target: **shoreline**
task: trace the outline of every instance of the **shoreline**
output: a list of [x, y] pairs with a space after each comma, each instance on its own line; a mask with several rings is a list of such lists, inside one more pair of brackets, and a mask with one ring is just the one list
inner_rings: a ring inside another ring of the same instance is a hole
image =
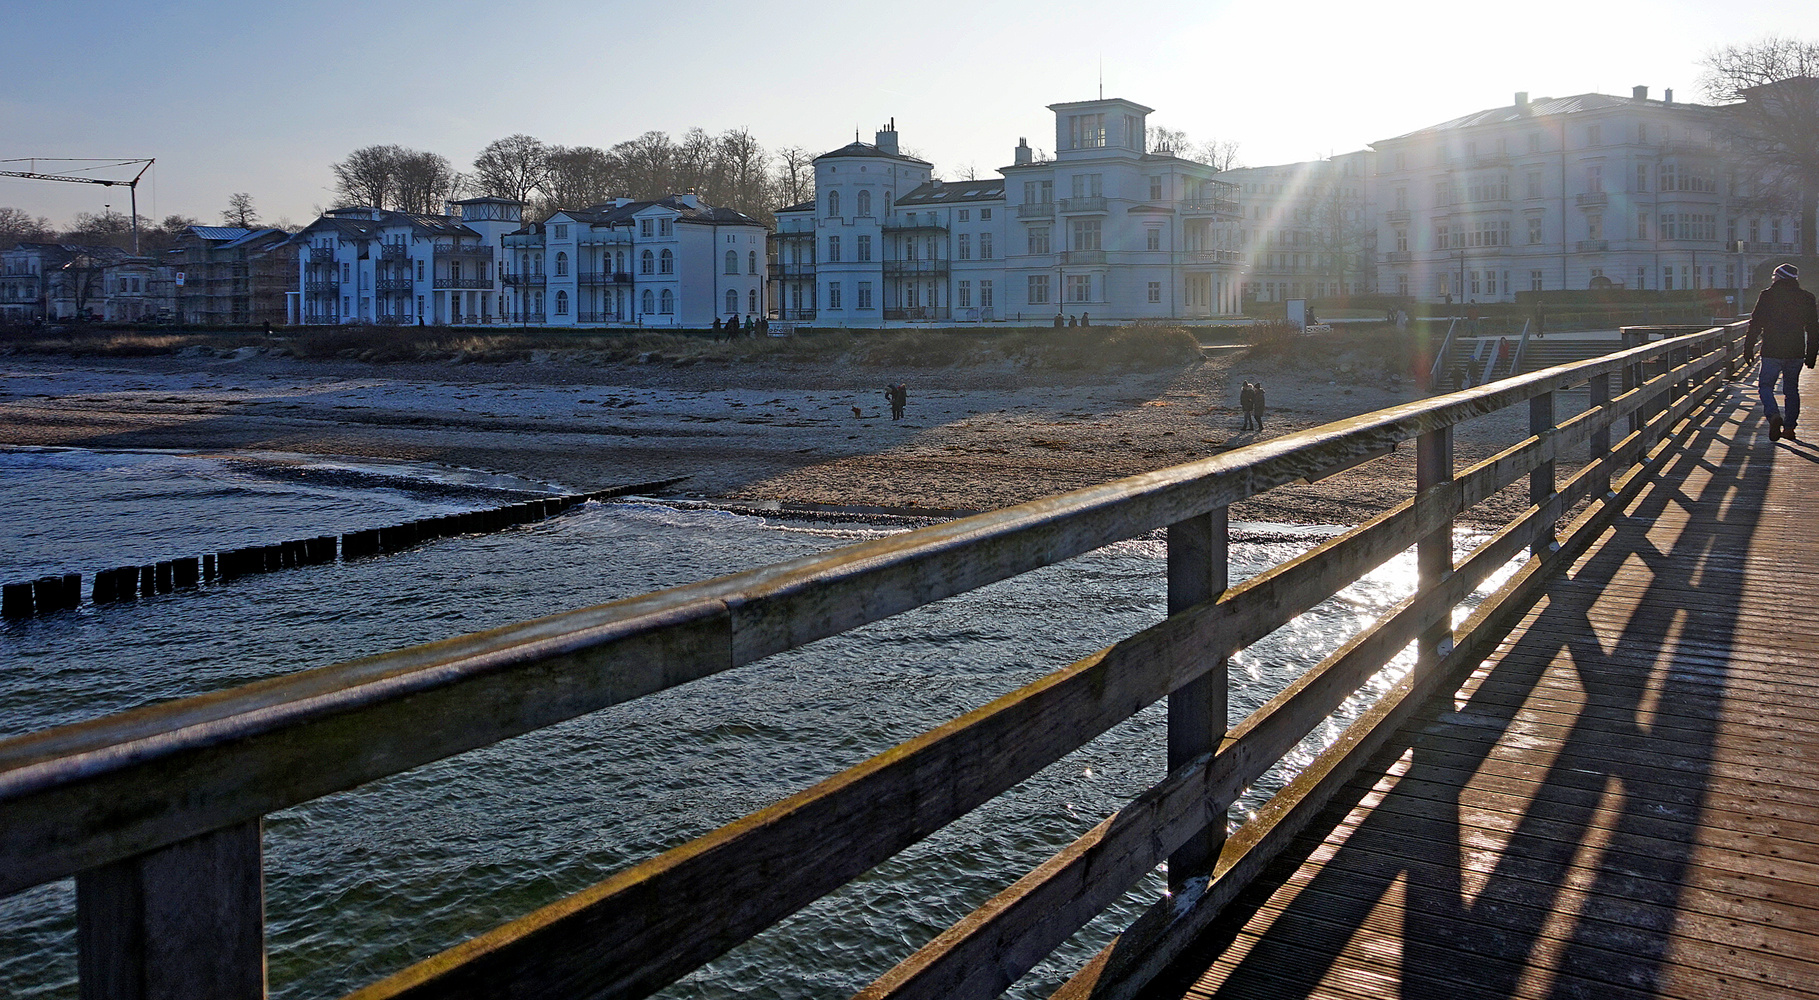
[[[1319, 371], [1225, 355], [1162, 370], [1050, 371], [1008, 363], [948, 368], [862, 367], [839, 363], [694, 365], [526, 363], [495, 364], [321, 362], [262, 356], [107, 358], [0, 356], [0, 443], [23, 446], [242, 453], [325, 461], [423, 463], [485, 477], [508, 477], [575, 492], [688, 476], [655, 499], [706, 502], [778, 517], [784, 510], [945, 520], [1144, 473], [1417, 398], [1414, 388], [1368, 371]], [[1412, 448], [1309, 484], [1279, 487], [1232, 507], [1234, 522], [1354, 526], [1392, 507], [1412, 492]], [[1460, 468], [1521, 439], [1524, 429], [1512, 414], [1462, 424], [1455, 446]], [[1251, 377], [1269, 386], [1271, 409], [1266, 433], [1240, 431], [1236, 386]], [[891, 422], [882, 387], [901, 380], [911, 387], [907, 418]], [[1514, 499], [1497, 497], [1480, 516], [1487, 522], [1507, 514]]]

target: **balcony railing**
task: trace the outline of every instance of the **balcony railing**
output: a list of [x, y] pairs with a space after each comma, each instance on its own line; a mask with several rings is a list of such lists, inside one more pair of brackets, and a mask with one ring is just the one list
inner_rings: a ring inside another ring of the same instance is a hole
[[577, 239], [577, 246], [622, 245], [632, 243], [631, 233], [627, 230], [616, 229], [608, 231], [588, 232]]
[[615, 271], [579, 271], [576, 276], [578, 284], [585, 285], [600, 285], [629, 284], [633, 283], [633, 275], [629, 272]]
[[816, 265], [811, 263], [770, 264], [772, 277], [780, 279], [812, 279], [816, 274]]
[[491, 259], [495, 253], [492, 247], [475, 244], [465, 244], [439, 243], [434, 246], [434, 253], [439, 256], [448, 256], [467, 257]]
[[540, 272], [533, 273], [509, 273], [502, 276], [502, 282], [509, 286], [542, 286], [547, 284], [547, 274]]
[[1587, 192], [1576, 195], [1576, 204], [1580, 206], [1593, 206], [1604, 205], [1608, 203], [1608, 194], [1604, 192]]
[[1412, 254], [1408, 251], [1390, 251], [1385, 254], [1385, 261], [1392, 264], [1403, 263], [1408, 263], [1412, 261]]
[[1055, 205], [1051, 202], [1041, 202], [1039, 203], [1027, 203], [1017, 206], [1018, 218], [1055, 218]]
[[541, 312], [517, 312], [510, 315], [505, 321], [512, 324], [535, 325], [545, 324], [546, 319], [545, 314]]
[[1195, 250], [1193, 251], [1179, 251], [1174, 254], [1174, 262], [1180, 264], [1209, 264], [1234, 263], [1242, 260], [1243, 254], [1237, 251], [1225, 250]]
[[625, 322], [624, 317], [617, 312], [609, 311], [579, 310], [576, 315], [577, 323], [604, 323]]
[[414, 286], [412, 280], [407, 278], [380, 278], [375, 280], [375, 289], [380, 292], [410, 292]]
[[891, 260], [883, 262], [884, 275], [890, 276], [905, 277], [946, 275], [949, 269], [949, 261], [940, 259], [932, 260]]
[[1085, 265], [1096, 265], [1106, 263], [1106, 252], [1102, 250], [1071, 250], [1061, 252], [1061, 264], [1070, 266]]
[[885, 232], [926, 231], [937, 232], [947, 232], [949, 227], [931, 218], [921, 221], [915, 213], [903, 217], [888, 219], [880, 228]]
[[817, 233], [812, 229], [806, 230], [780, 230], [774, 233], [769, 238], [774, 241], [781, 240], [812, 240]]
[[312, 263], [328, 263], [333, 261], [334, 257], [334, 252], [332, 248], [320, 247], [311, 247], [308, 260]]
[[310, 281], [305, 283], [305, 293], [311, 295], [334, 295], [339, 294], [339, 281]]
[[404, 260], [407, 255], [407, 248], [404, 244], [386, 243], [380, 245], [380, 260]]
[[1794, 243], [1783, 242], [1757, 242], [1745, 241], [1743, 245], [1743, 252], [1747, 254], [1761, 254], [1794, 253], [1796, 248]]
[[1211, 215], [1226, 216], [1236, 218], [1243, 214], [1235, 202], [1219, 200], [1182, 203], [1178, 209], [1185, 215]]
[[1107, 209], [1107, 200], [1103, 197], [1071, 197], [1059, 199], [1059, 211], [1063, 213], [1104, 213]]
[[883, 318], [887, 321], [927, 321], [948, 318], [948, 309], [931, 307], [908, 307], [893, 309], [888, 308], [883, 311]]
[[476, 277], [463, 277], [457, 278], [439, 277], [434, 280], [434, 289], [463, 289], [490, 290], [494, 284], [488, 279]]
[[814, 320], [816, 316], [816, 310], [812, 308], [803, 308], [799, 309], [781, 309], [779, 318], [784, 321], [801, 322]]
[[1406, 223], [1410, 221], [1411, 217], [1410, 211], [1405, 209], [1388, 210], [1385, 214], [1386, 221], [1392, 223]]
[[1578, 252], [1604, 252], [1608, 250], [1609, 240], [1583, 240], [1577, 242], [1576, 246]]

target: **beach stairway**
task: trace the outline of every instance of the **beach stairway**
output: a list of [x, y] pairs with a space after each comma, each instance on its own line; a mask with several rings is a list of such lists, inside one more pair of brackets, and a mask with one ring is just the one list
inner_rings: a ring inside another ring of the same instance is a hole
[[[1499, 365], [1495, 378], [1507, 377], [1512, 374], [1523, 374], [1563, 364], [1583, 362], [1620, 350], [1623, 344], [1617, 331], [1592, 331], [1594, 332], [1553, 334], [1543, 337], [1530, 336], [1520, 356], [1520, 371], [1511, 373], [1508, 360]], [[1455, 348], [1458, 358], [1476, 359], [1473, 363], [1474, 376], [1483, 371], [1485, 363], [1495, 349], [1497, 337], [1463, 338]]]

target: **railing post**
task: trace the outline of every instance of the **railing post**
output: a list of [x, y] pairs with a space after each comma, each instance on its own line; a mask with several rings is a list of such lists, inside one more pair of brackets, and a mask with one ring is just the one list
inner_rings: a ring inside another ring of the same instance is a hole
[[263, 1000], [266, 988], [260, 819], [213, 831], [77, 875], [77, 922], [79, 993], [82, 1000]]
[[[1529, 430], [1531, 435], [1546, 440], [1552, 437], [1556, 424], [1555, 393], [1550, 391], [1536, 395], [1530, 399]], [[1550, 458], [1530, 472], [1530, 502], [1538, 507], [1547, 503], [1555, 494], [1557, 487], [1555, 459]], [[1549, 524], [1546, 531], [1538, 534], [1531, 546], [1532, 555], [1543, 555], [1557, 548], [1558, 544], [1553, 525]]]
[[[1451, 424], [1419, 435], [1416, 444], [1416, 494], [1453, 480], [1453, 440]], [[1453, 519], [1448, 518], [1443, 525], [1417, 542], [1418, 590], [1425, 593], [1442, 583], [1451, 573], [1453, 566]], [[1417, 671], [1428, 670], [1452, 649], [1452, 624], [1450, 613], [1424, 630], [1418, 641]]]
[[[1638, 362], [1630, 361], [1621, 367], [1621, 388], [1624, 394], [1634, 390], [1640, 382], [1640, 366]], [[1631, 410], [1629, 416], [1629, 432], [1634, 433], [1640, 429], [1643, 415], [1642, 409], [1638, 407]], [[1626, 329], [1622, 333], [1622, 349], [1627, 350], [1638, 345], [1636, 335]]]
[[[1602, 420], [1590, 433], [1588, 445], [1588, 461], [1599, 469], [1595, 474], [1597, 486], [1595, 491], [1597, 495], [1609, 497], [1610, 489], [1610, 474], [1609, 463], [1611, 436], [1610, 423]], [[1590, 407], [1595, 410], [1608, 406], [1611, 400], [1611, 375], [1607, 372], [1592, 377], [1588, 383]]]
[[[1229, 584], [1229, 520], [1227, 507], [1170, 525], [1167, 530], [1168, 613], [1172, 615], [1222, 594]], [[1227, 661], [1221, 657], [1200, 676], [1169, 694], [1167, 706], [1168, 731], [1167, 764], [1171, 771], [1202, 754], [1216, 752], [1227, 728]], [[1225, 823], [1221, 814], [1170, 856], [1168, 865], [1170, 890], [1180, 889], [1190, 877], [1210, 874], [1225, 840]]]

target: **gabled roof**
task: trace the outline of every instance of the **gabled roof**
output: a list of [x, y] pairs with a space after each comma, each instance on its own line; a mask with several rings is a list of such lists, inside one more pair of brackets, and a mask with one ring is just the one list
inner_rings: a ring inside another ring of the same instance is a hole
[[187, 228], [198, 237], [205, 240], [236, 240], [244, 237], [255, 231], [249, 228], [239, 227], [222, 227], [194, 225]]
[[1003, 200], [1005, 193], [1005, 181], [1001, 178], [953, 182], [934, 181], [918, 186], [894, 202], [895, 206], [946, 204], [962, 204], [980, 201]]
[[366, 239], [375, 237], [381, 229], [406, 226], [431, 236], [447, 236], [480, 237], [479, 232], [467, 226], [460, 219], [450, 216], [382, 211], [377, 211], [378, 219], [337, 216], [325, 214], [300, 231], [299, 235], [331, 230], [350, 239]]
[[817, 202], [813, 200], [809, 200], [797, 204], [774, 210], [773, 215], [778, 214], [802, 212], [812, 212], [816, 210], [817, 206]]
[[597, 226], [630, 225], [636, 216], [652, 208], [663, 208], [674, 212], [678, 222], [708, 224], [764, 226], [758, 220], [732, 209], [713, 206], [699, 200], [692, 206], [683, 200], [684, 195], [672, 194], [659, 199], [639, 200], [621, 204], [614, 202], [576, 209], [561, 209], [539, 222], [520, 229], [515, 234], [541, 231], [551, 217], [563, 215], [579, 223]]
[[817, 161], [830, 158], [857, 157], [892, 159], [932, 167], [931, 163], [918, 158], [897, 153], [886, 152], [874, 144], [856, 141], [847, 145], [820, 155], [814, 158]]
[[1523, 105], [1512, 105], [1480, 111], [1375, 143], [1399, 141], [1420, 136], [1469, 128], [1565, 115], [1641, 107], [1672, 108], [1706, 111], [1713, 110], [1703, 105], [1591, 93], [1561, 98], [1542, 98]]

